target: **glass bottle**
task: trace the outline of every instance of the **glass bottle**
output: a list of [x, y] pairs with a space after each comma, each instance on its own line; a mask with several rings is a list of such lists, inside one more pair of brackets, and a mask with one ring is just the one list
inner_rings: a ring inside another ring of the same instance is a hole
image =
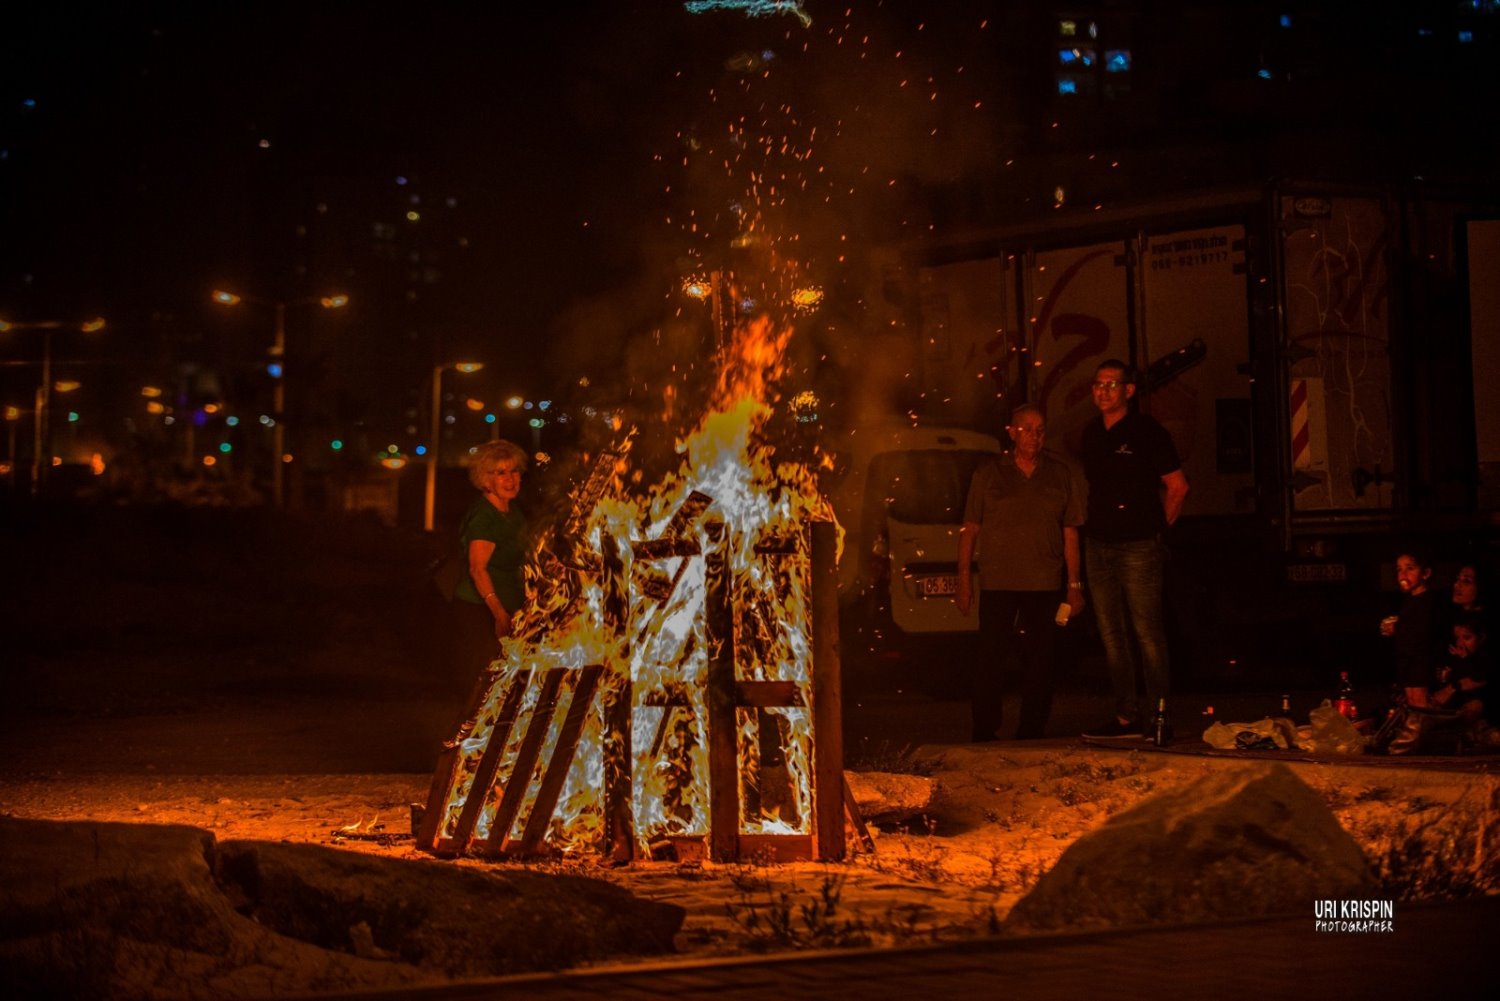
[[1354, 690], [1347, 671], [1341, 671], [1340, 676], [1340, 682], [1335, 707], [1339, 713], [1352, 721], [1356, 719], [1357, 711], [1354, 699]]
[[1165, 698], [1160, 698], [1153, 720], [1151, 735], [1153, 744], [1158, 747], [1165, 746], [1168, 741], [1168, 726], [1165, 703]]

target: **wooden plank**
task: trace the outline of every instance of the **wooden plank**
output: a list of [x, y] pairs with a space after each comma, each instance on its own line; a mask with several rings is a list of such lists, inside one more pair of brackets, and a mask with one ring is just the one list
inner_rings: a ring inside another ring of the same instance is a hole
[[854, 827], [862, 845], [865, 851], [872, 854], [876, 851], [875, 843], [863, 819], [851, 788], [847, 780], [847, 775], [842, 778], [842, 791], [844, 807], [848, 818]]
[[819, 521], [810, 526], [811, 571], [810, 575], [813, 672], [813, 764], [814, 828], [818, 858], [841, 859], [845, 853], [843, 775], [844, 765], [841, 672], [838, 649], [837, 543], [836, 526], [831, 522]]
[[479, 815], [492, 790], [500, 762], [524, 694], [531, 681], [532, 671], [518, 672], [506, 693], [482, 755], [454, 831], [450, 836], [461, 852], [471, 843]]
[[518, 849], [521, 854], [533, 855], [539, 852], [557, 804], [558, 797], [575, 758], [582, 727], [593, 704], [603, 665], [589, 665], [579, 671], [566, 715], [524, 829]]
[[456, 777], [460, 753], [460, 748], [456, 745], [445, 749], [439, 754], [420, 827], [415, 840], [417, 847], [427, 851], [447, 853], [462, 850], [457, 847], [440, 849], [439, 842], [450, 840], [439, 838], [441, 823], [446, 812], [445, 807]]
[[744, 708], [800, 707], [805, 705], [798, 681], [761, 681], [749, 680], [736, 682], [735, 686], [737, 706]]
[[632, 558], [637, 561], [655, 561], [678, 557], [686, 557], [700, 555], [701, 549], [697, 539], [661, 538], [650, 540], [638, 540], [631, 543]]
[[709, 787], [709, 852], [714, 861], [733, 861], [737, 856], [740, 812], [735, 689], [735, 650], [733, 630], [731, 575], [729, 567], [727, 529], [723, 522], [715, 521], [706, 525], [711, 546], [705, 556], [706, 584], [705, 603], [705, 625], [709, 650], [706, 684]]
[[756, 859], [765, 858], [777, 862], [807, 861], [815, 858], [815, 842], [812, 835], [740, 834], [737, 838], [738, 857], [742, 859]]
[[521, 805], [543, 742], [549, 730], [557, 702], [560, 685], [567, 670], [553, 667], [545, 674], [537, 702], [527, 722], [512, 770], [506, 781], [504, 792], [491, 824], [488, 838], [479, 844], [487, 853], [493, 853], [502, 848]]

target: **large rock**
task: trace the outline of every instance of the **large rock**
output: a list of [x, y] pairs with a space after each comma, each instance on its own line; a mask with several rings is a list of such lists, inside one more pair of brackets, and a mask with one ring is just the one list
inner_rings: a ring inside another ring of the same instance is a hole
[[667, 951], [684, 914], [679, 907], [641, 901], [613, 885], [590, 879], [521, 872], [502, 875], [445, 863], [387, 859], [314, 846], [215, 841], [209, 832], [184, 826], [0, 819], [0, 997], [254, 997], [316, 990], [389, 988], [458, 975], [488, 975], [559, 967], [605, 955]]
[[619, 887], [595, 879], [520, 871], [492, 872], [436, 861], [397, 861], [304, 844], [228, 841], [217, 852], [219, 879], [241, 897], [243, 910], [261, 924], [285, 935], [332, 949], [393, 958], [454, 976], [492, 975], [564, 967], [612, 955], [670, 952], [686, 912], [678, 906], [641, 900]]
[[1378, 885], [1362, 851], [1315, 792], [1280, 763], [1218, 773], [1195, 784], [1161, 794], [1113, 818], [1069, 847], [1036, 887], [1013, 908], [1006, 925], [1017, 930], [1070, 929], [1200, 921], [1279, 913], [1310, 915], [1313, 899], [1373, 896]]
[[856, 805], [863, 819], [870, 821], [900, 821], [920, 814], [931, 809], [934, 792], [934, 781], [928, 777], [899, 773], [846, 771], [845, 776]]

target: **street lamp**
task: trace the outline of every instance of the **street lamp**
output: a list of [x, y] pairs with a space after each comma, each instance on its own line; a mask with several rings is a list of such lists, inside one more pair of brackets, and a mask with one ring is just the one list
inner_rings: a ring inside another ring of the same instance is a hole
[[52, 361], [51, 336], [53, 331], [61, 329], [77, 329], [85, 333], [95, 333], [105, 328], [105, 320], [97, 317], [81, 322], [50, 321], [11, 323], [0, 320], [0, 333], [7, 333], [13, 330], [38, 330], [43, 332], [43, 350], [41, 378], [36, 390], [33, 429], [33, 447], [31, 489], [33, 495], [38, 494], [42, 472], [47, 468], [42, 461], [44, 451], [49, 451], [49, 412], [52, 389], [51, 368]]
[[432, 532], [434, 528], [436, 478], [440, 452], [439, 445], [441, 433], [441, 384], [442, 374], [445, 370], [452, 369], [467, 375], [483, 368], [482, 363], [466, 362], [454, 362], [434, 365], [432, 376], [431, 425], [431, 440], [426, 473], [424, 507], [424, 531]]
[[305, 297], [288, 301], [269, 299], [215, 288], [211, 293], [211, 299], [220, 306], [233, 307], [245, 301], [274, 308], [275, 321], [274, 341], [270, 353], [277, 368], [273, 393], [274, 422], [272, 426], [273, 436], [272, 488], [273, 500], [277, 507], [284, 507], [285, 421], [285, 314], [288, 306], [316, 304], [326, 309], [343, 308], [349, 304], [349, 296], [342, 294]]

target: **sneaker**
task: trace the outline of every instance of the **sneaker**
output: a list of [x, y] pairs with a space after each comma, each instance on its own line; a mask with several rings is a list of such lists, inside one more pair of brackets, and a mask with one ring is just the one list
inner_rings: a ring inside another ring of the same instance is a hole
[[1113, 717], [1102, 725], [1086, 731], [1081, 735], [1085, 738], [1111, 738], [1137, 736], [1141, 733], [1141, 723], [1137, 721], [1122, 721], [1117, 717]]

